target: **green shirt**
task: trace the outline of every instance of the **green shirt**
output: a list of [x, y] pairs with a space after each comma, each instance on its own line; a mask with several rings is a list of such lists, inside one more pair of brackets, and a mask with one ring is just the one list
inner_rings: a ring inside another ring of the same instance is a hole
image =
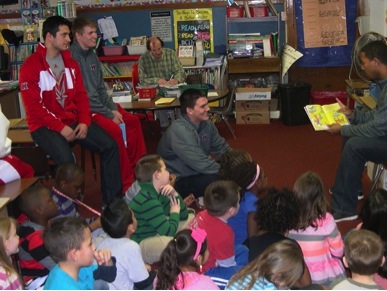
[[137, 220], [137, 231], [132, 235], [131, 239], [139, 243], [145, 238], [152, 237], [158, 234], [165, 236], [174, 236], [177, 230], [179, 221], [187, 220], [188, 216], [188, 211], [183, 200], [179, 194], [178, 198], [181, 206], [180, 213], [174, 213], [170, 214], [170, 201], [169, 197], [157, 193], [152, 183], [151, 182], [143, 183], [139, 183], [141, 188], [139, 193], [135, 197], [129, 204], [129, 206], [132, 210]]
[[184, 71], [183, 67], [179, 60], [175, 51], [167, 48], [163, 48], [163, 52], [161, 58], [159, 59], [154, 58], [150, 51], [145, 52], [139, 59], [139, 79], [141, 85], [150, 85], [157, 84], [159, 79], [166, 79], [164, 80], [176, 79], [180, 83], [184, 82], [185, 78]]

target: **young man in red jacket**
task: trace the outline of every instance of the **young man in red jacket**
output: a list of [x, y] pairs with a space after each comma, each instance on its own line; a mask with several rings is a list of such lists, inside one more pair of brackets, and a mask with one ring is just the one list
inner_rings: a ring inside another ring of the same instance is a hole
[[71, 53], [68, 49], [70, 44], [70, 22], [61, 16], [53, 16], [46, 19], [43, 25], [43, 32], [44, 44], [39, 44], [35, 53], [26, 59], [20, 70], [19, 86], [26, 111], [26, 119], [33, 139], [59, 166], [65, 162], [75, 162], [69, 143], [78, 143], [94, 152], [99, 153], [101, 158], [101, 188], [104, 204], [110, 204], [114, 199], [122, 195], [122, 187], [119, 163], [118, 147], [116, 143], [106, 132], [91, 121], [91, 117], [88, 96], [83, 84], [81, 72], [76, 61], [71, 58]]

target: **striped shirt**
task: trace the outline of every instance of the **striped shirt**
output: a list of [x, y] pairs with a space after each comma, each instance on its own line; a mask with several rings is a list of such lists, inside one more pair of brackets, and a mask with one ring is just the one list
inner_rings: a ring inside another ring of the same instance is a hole
[[341, 236], [333, 217], [330, 213], [327, 213], [325, 217], [315, 222], [318, 228], [310, 226], [303, 230], [290, 230], [288, 237], [297, 241], [299, 244], [303, 252], [305, 261], [309, 269], [312, 281], [312, 283], [317, 284], [329, 285], [333, 281], [340, 278], [345, 278], [345, 271], [341, 259], [344, 253], [344, 244]]
[[58, 206], [58, 213], [57, 217], [62, 217], [67, 216], [74, 217], [78, 217], [80, 216], [78, 212], [77, 211], [75, 203], [68, 199], [64, 197], [57, 195], [54, 190], [51, 190], [51, 195], [53, 200]]
[[139, 59], [139, 77], [141, 85], [149, 85], [158, 84], [158, 79], [166, 79], [164, 80], [176, 79], [180, 83], [184, 82], [185, 77], [183, 67], [179, 60], [175, 51], [167, 48], [163, 48], [163, 52], [161, 58], [159, 59], [154, 58], [150, 51], [145, 52]]
[[178, 198], [180, 201], [180, 213], [170, 213], [170, 201], [169, 197], [157, 193], [152, 183], [151, 182], [143, 183], [139, 183], [141, 189], [140, 191], [129, 204], [129, 206], [132, 210], [137, 220], [137, 231], [132, 235], [131, 239], [139, 243], [144, 239], [150, 237], [157, 235], [170, 236], [174, 236], [177, 230], [179, 221], [187, 220], [188, 216], [188, 210], [183, 200], [179, 194]]
[[0, 266], [0, 289], [3, 290], [20, 290], [24, 289], [22, 287], [21, 281], [16, 274], [16, 273], [7, 274], [3, 266]]
[[[261, 277], [256, 280], [256, 281], [252, 287], [251, 290], [277, 290], [276, 286], [265, 278]], [[248, 286], [252, 279], [252, 275], [248, 275], [244, 278], [243, 282], [242, 280], [238, 280], [232, 284], [227, 286], [226, 286], [225, 290], [246, 290]]]

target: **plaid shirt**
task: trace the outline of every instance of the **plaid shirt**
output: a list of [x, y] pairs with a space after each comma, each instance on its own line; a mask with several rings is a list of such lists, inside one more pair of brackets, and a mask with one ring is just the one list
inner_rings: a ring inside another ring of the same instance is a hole
[[183, 67], [179, 60], [175, 51], [167, 48], [163, 48], [163, 52], [161, 58], [157, 60], [153, 56], [150, 51], [145, 52], [139, 59], [139, 74], [140, 84], [145, 85], [150, 85], [157, 84], [157, 82], [160, 78], [167, 80], [173, 79], [177, 79], [178, 83], [184, 82], [185, 76]]

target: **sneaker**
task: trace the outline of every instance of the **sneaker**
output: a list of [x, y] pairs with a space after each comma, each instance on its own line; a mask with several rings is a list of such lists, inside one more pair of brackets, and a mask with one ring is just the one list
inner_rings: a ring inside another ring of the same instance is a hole
[[341, 213], [332, 211], [332, 214], [335, 220], [335, 222], [346, 221], [350, 221], [355, 220], [359, 217], [358, 216], [355, 212], [354, 214], [345, 213]]
[[[357, 198], [359, 199], [357, 200], [361, 200], [365, 197], [364, 196], [362, 192], [359, 192]], [[333, 187], [329, 188], [328, 192], [332, 195], [333, 195]]]

